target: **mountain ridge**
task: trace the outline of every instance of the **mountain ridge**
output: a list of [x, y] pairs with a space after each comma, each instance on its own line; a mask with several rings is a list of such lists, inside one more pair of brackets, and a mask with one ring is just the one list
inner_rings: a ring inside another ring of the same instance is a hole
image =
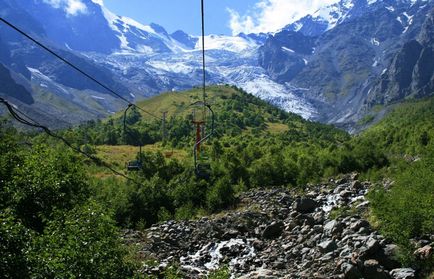
[[[236, 36], [206, 35], [207, 59], [207, 81], [211, 84], [232, 84], [285, 109], [299, 114], [306, 118], [348, 127], [353, 131], [356, 122], [372, 112], [371, 108], [379, 104], [387, 106], [389, 102], [383, 102], [384, 96], [393, 92], [395, 77], [383, 77], [384, 69], [392, 67], [392, 59], [400, 50], [405, 43], [416, 39], [422, 28], [424, 15], [434, 8], [433, 3], [425, 0], [380, 1], [352, 0], [341, 1], [302, 18], [273, 34], [240, 34]], [[0, 8], [2, 15], [13, 19], [38, 37], [91, 72], [100, 73], [98, 77], [132, 100], [146, 98], [165, 91], [188, 89], [201, 84], [200, 57], [201, 40], [180, 30], [169, 34], [163, 27], [156, 24], [143, 25], [130, 18], [114, 15], [98, 1], [83, 0], [87, 11], [68, 17], [65, 7], [54, 7], [36, 0], [26, 7], [12, 1], [5, 1]], [[1, 27], [0, 39], [7, 42], [5, 48], [16, 53], [13, 57], [4, 55], [0, 61], [9, 70], [25, 77], [36, 88], [42, 85], [32, 83], [32, 73], [28, 68], [37, 69], [60, 87], [68, 91], [71, 87], [81, 91], [91, 90], [94, 95], [105, 99], [104, 90], [83, 80], [77, 81], [68, 77], [73, 74], [69, 71], [57, 72], [57, 67], [45, 55], [41, 55], [22, 39]], [[414, 68], [418, 73], [410, 77], [415, 80], [405, 94], [394, 94], [398, 102], [407, 97], [422, 97], [432, 94], [429, 82], [431, 69], [428, 64], [419, 63]], [[114, 107], [121, 105], [119, 100], [112, 99], [113, 105], [107, 108], [107, 101], [101, 102], [102, 108], [99, 115], [109, 115]], [[425, 62], [430, 56], [430, 41], [420, 60]], [[90, 26], [82, 34], [83, 22]], [[18, 47], [10, 42], [18, 42], [26, 47]], [[86, 38], [90, 35], [98, 37], [91, 41]], [[51, 24], [54, 19], [62, 24]], [[84, 108], [89, 112], [93, 108]]]

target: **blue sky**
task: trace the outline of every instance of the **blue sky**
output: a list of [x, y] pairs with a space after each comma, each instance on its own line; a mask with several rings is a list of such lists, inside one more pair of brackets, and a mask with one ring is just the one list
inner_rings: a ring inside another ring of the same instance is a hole
[[[200, 35], [200, 0], [127, 0], [104, 0], [104, 4], [108, 9], [117, 14], [130, 17], [144, 24], [148, 24], [152, 22], [159, 24], [166, 28], [170, 33], [180, 29], [190, 34]], [[214, 34], [231, 34], [232, 32], [229, 26], [230, 22], [230, 14], [227, 9], [227, 7], [241, 14], [247, 13], [249, 9], [253, 9], [254, 5], [259, 1], [255, 0], [205, 0], [206, 20], [206, 32]]]
[[[241, 32], [247, 33], [274, 32], [305, 15], [313, 13], [321, 7], [338, 2], [340, 0], [205, 0], [206, 24], [206, 34], [216, 34], [235, 35]], [[200, 35], [200, 0], [103, 0], [106, 7], [116, 14], [132, 18], [141, 23], [146, 24], [153, 22], [162, 25], [170, 33], [180, 29], [190, 34], [196, 35]], [[79, 2], [82, 0], [55, 0], [58, 1]]]

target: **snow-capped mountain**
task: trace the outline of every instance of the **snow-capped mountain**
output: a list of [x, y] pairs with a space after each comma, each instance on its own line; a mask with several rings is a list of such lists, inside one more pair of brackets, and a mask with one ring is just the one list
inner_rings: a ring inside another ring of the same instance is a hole
[[[208, 84], [224, 83], [236, 85], [270, 102], [308, 118], [334, 123], [354, 122], [370, 112], [370, 108], [379, 102], [394, 102], [420, 91], [426, 93], [414, 95], [421, 96], [430, 92], [431, 67], [426, 66], [417, 58], [415, 63], [406, 64], [400, 60], [408, 60], [405, 48], [413, 49], [405, 44], [415, 41], [419, 44], [411, 54], [427, 57], [432, 42], [425, 39], [430, 28], [429, 15], [434, 8], [434, 2], [427, 0], [342, 0], [337, 3], [323, 8], [292, 23], [274, 34], [241, 34], [234, 36], [208, 35], [205, 39]], [[103, 6], [99, 0], [80, 0], [81, 5], [69, 6], [70, 1], [44, 0], [31, 0], [27, 1], [1, 0], [0, 5], [0, 15], [33, 35], [127, 98], [134, 100], [151, 96], [164, 91], [181, 90], [201, 84], [201, 38], [187, 34], [180, 30], [170, 34], [163, 27], [153, 23], [145, 25], [126, 17], [116, 15]], [[106, 115], [122, 107], [124, 103], [90, 81], [78, 74], [3, 25], [0, 25], [0, 64], [4, 69], [3, 78], [11, 87], [4, 87], [1, 94], [5, 94], [6, 88], [25, 88], [32, 100], [9, 94], [16, 104], [22, 104], [30, 111], [47, 112], [52, 115], [67, 115], [69, 111], [79, 110], [84, 112], [81, 118], [70, 120], [74, 122]], [[405, 76], [419, 81], [403, 87], [394, 86], [401, 75], [402, 64], [416, 68], [417, 76]], [[47, 102], [51, 98], [57, 102]], [[61, 107], [68, 108], [63, 113]]]
[[[434, 2], [422, 0], [342, 0], [340, 2], [320, 10], [289, 25], [269, 38], [260, 50], [261, 65], [267, 70], [267, 74], [280, 83], [288, 83], [297, 88], [305, 88], [300, 94], [317, 108], [321, 120], [336, 124], [355, 123], [367, 114], [373, 113], [372, 108], [390, 104], [411, 96], [424, 96], [432, 94], [434, 90], [434, 71], [429, 66], [414, 68], [417, 63], [430, 63], [426, 50], [422, 58], [421, 35], [427, 27], [434, 28], [430, 21], [434, 6]], [[426, 78], [420, 83], [412, 82], [422, 75]], [[433, 42], [425, 43], [426, 48], [433, 49]], [[411, 74], [423, 68], [423, 74]], [[399, 68], [395, 67], [396, 61], [401, 61]], [[407, 80], [401, 87], [402, 80]], [[416, 46], [412, 50], [411, 45]]]

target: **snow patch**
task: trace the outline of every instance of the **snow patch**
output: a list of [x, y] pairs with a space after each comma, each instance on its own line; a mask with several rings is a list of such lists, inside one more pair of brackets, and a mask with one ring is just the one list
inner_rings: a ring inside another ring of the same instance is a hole
[[[236, 36], [237, 37], [231, 36], [213, 35], [205, 36], [205, 49], [210, 50], [214, 49], [225, 50], [233, 52], [241, 52], [250, 49], [254, 49], [259, 46], [255, 41], [251, 40]], [[202, 50], [202, 39], [200, 36], [199, 39], [195, 46], [195, 50]]]
[[296, 32], [300, 31], [303, 26], [303, 24], [299, 23], [295, 23], [294, 26], [294, 31]]
[[263, 76], [254, 80], [248, 81], [240, 85], [245, 91], [254, 95], [273, 104], [278, 106], [287, 111], [295, 113], [301, 116], [306, 119], [310, 119], [315, 115], [316, 111], [310, 104], [306, 103], [306, 101], [290, 92], [286, 86], [277, 83], [271, 80], [267, 76]]
[[160, 61], [149, 61], [147, 64], [157, 69], [159, 69], [168, 72], [177, 73], [188, 74], [194, 71], [195, 69], [191, 66], [187, 65], [186, 63], [180, 62], [176, 63], [169, 61], [170, 62]]
[[93, 95], [91, 95], [91, 97], [97, 100], [105, 100], [105, 98]]
[[401, 23], [401, 25], [405, 25], [404, 24], [400, 16], [399, 15], [396, 19], [397, 21]]
[[282, 50], [292, 53], [295, 53], [295, 51], [289, 48], [285, 47], [281, 47]]
[[377, 46], [381, 45], [380, 44], [380, 42], [375, 38], [371, 38], [371, 41], [370, 41], [372, 45]]

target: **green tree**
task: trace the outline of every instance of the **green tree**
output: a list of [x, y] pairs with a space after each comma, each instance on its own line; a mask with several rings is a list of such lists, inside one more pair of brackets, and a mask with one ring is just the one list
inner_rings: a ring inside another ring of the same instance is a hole
[[36, 242], [32, 255], [33, 266], [32, 271], [32, 278], [124, 278], [132, 276], [132, 265], [125, 260], [127, 253], [120, 242], [119, 237], [119, 233], [114, 224], [109, 214], [101, 206], [94, 202], [89, 202], [85, 204], [77, 207], [68, 212], [57, 212], [57, 216], [47, 224], [44, 234], [37, 238]]
[[8, 188], [12, 198], [11, 205], [17, 215], [23, 222], [27, 226], [38, 231], [42, 231], [45, 220], [49, 220], [54, 209], [70, 209], [86, 200], [89, 195], [89, 190], [83, 168], [80, 165], [81, 160], [69, 150], [57, 150], [52, 147], [44, 145], [39, 145], [23, 154], [23, 161], [21, 166], [14, 168], [12, 181], [7, 182]]
[[28, 258], [28, 253], [30, 249], [31, 240], [33, 235], [31, 231], [24, 226], [20, 221], [15, 218], [10, 210], [0, 211], [0, 273], [3, 278], [28, 278], [30, 269]]

